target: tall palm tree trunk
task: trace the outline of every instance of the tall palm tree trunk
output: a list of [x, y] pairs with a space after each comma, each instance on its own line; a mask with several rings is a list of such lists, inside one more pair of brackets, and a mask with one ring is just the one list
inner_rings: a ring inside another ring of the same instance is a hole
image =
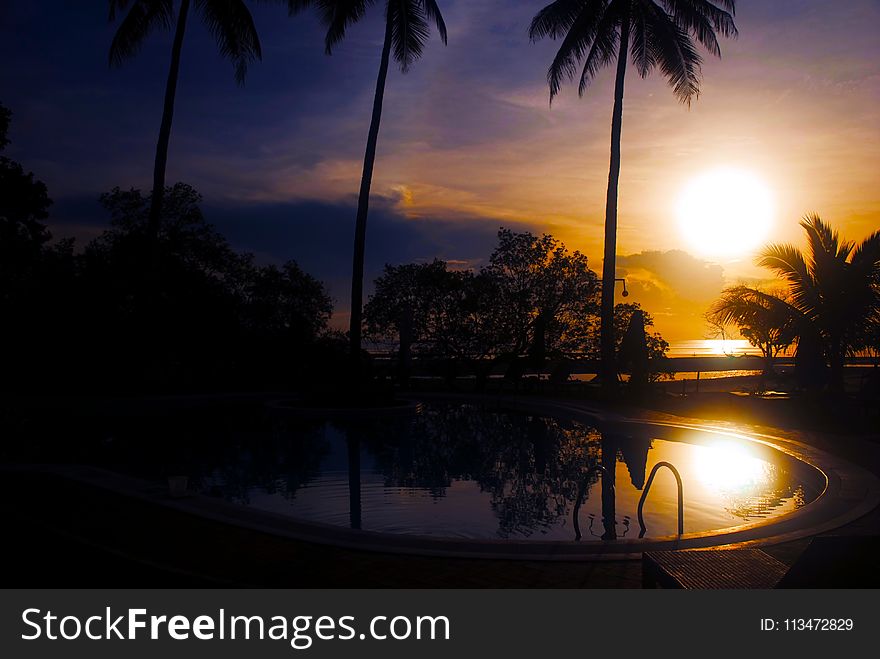
[[629, 19], [627, 15], [622, 22], [618, 57], [612, 122], [610, 167], [606, 203], [602, 289], [600, 343], [601, 357], [600, 376], [605, 390], [613, 389], [617, 382], [617, 371], [615, 361], [614, 322], [614, 301], [616, 266], [616, 245], [619, 179], [621, 155], [621, 142], [624, 88], [629, 39]]
[[165, 179], [169, 145], [177, 86], [178, 81], [182, 48], [190, 4], [190, 0], [182, 0], [173, 42], [171, 62], [166, 87], [163, 112], [156, 149], [153, 178], [153, 184], [148, 224], [148, 237], [153, 243], [157, 239], [161, 220], [162, 204], [164, 199]]
[[363, 287], [366, 231], [371, 186], [388, 69], [392, 42], [392, 25], [389, 17], [386, 23], [386, 29], [380, 66], [377, 80], [371, 121], [366, 148], [359, 197], [355, 232], [352, 277], [350, 327], [350, 360], [357, 375], [359, 367], [362, 338], [362, 319]]

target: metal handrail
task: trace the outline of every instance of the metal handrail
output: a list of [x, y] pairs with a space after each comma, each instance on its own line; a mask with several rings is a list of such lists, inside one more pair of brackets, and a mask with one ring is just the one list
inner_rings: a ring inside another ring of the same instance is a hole
[[681, 476], [677, 469], [669, 462], [661, 461], [654, 466], [649, 476], [638, 505], [638, 517], [640, 528], [639, 538], [645, 537], [646, 529], [643, 516], [643, 507], [649, 491], [658, 470], [662, 467], [668, 467], [673, 474], [677, 483], [678, 505], [678, 536], [683, 535], [683, 489]]
[[[584, 476], [579, 487], [576, 497], [575, 505], [573, 511], [573, 526], [575, 530], [575, 540], [578, 541], [582, 538], [579, 521], [579, 512], [586, 490], [589, 485], [589, 480], [592, 475], [597, 472], [601, 472], [604, 480], [607, 475], [607, 471], [604, 466], [596, 464], [590, 467]], [[612, 488], [615, 488], [612, 483]]]

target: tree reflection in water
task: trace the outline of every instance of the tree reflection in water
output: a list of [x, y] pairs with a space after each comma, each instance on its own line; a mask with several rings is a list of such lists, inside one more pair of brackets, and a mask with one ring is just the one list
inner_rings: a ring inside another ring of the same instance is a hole
[[[647, 468], [662, 457], [662, 450], [649, 462], [648, 458], [654, 444], [650, 430], [630, 425], [603, 424], [601, 431], [578, 422], [468, 404], [431, 404], [411, 416], [328, 421], [254, 419], [242, 424], [214, 424], [200, 433], [190, 427], [185, 437], [178, 432], [165, 444], [185, 453], [181, 459], [197, 489], [248, 505], [254, 496], [266, 494], [294, 501], [304, 486], [313, 485], [306, 504], [313, 519], [322, 520], [322, 509], [338, 524], [343, 511], [351, 528], [381, 529], [370, 521], [371, 505], [394, 505], [398, 494], [421, 494], [438, 503], [448, 497], [465, 518], [471, 505], [475, 520], [486, 514], [477, 508], [488, 504], [498, 527], [486, 530], [494, 537], [517, 538], [559, 534], [569, 527], [572, 540], [583, 530], [584, 535], [609, 540], [625, 536], [629, 530], [629, 515], [617, 516], [619, 506], [632, 515], [632, 495], [645, 486]], [[787, 499], [800, 506], [808, 497], [784, 472], [767, 463], [768, 473], [749, 490], [727, 493], [715, 486], [718, 507], [739, 519], [769, 515]], [[410, 517], [419, 507], [390, 520], [397, 532], [418, 532], [413, 526], [432, 533], [432, 522]], [[679, 465], [684, 477], [699, 477], [694, 465]], [[462, 496], [462, 492], [481, 492], [488, 497]], [[581, 517], [577, 526], [572, 521], [576, 510]], [[580, 503], [594, 502], [581, 510]], [[362, 489], [362, 479], [371, 490]], [[420, 514], [431, 516], [429, 508]]]
[[627, 456], [634, 461], [628, 464], [634, 482], [643, 481], [650, 440], [611, 435], [604, 438], [597, 430], [576, 422], [503, 411], [488, 411], [472, 405], [432, 405], [414, 418], [349, 428], [349, 432], [363, 433], [366, 444], [377, 459], [377, 469], [383, 474], [386, 487], [424, 489], [439, 499], [456, 480], [476, 481], [482, 491], [491, 494], [491, 506], [498, 520], [498, 535], [503, 538], [532, 535], [567, 522], [581, 489], [586, 500], [599, 477], [596, 466], [603, 465], [611, 475], [602, 493], [603, 516], [608, 520], [603, 537], [613, 539], [617, 534], [615, 528], [614, 474], [616, 459]]
[[322, 462], [331, 451], [331, 446], [325, 435], [323, 423], [319, 421], [299, 420], [277, 420], [263, 424], [256, 419], [244, 430], [217, 429], [206, 438], [210, 446], [203, 445], [204, 450], [188, 450], [187, 469], [196, 489], [243, 504], [249, 503], [252, 490], [256, 488], [270, 495], [276, 494], [289, 499], [294, 498], [298, 490], [321, 473]]

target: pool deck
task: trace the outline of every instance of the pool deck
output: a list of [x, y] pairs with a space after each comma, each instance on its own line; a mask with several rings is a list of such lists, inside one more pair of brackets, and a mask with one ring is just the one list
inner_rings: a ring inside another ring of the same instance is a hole
[[[283, 532], [267, 523], [260, 529], [246, 514], [239, 520], [226, 518], [234, 507], [200, 496], [171, 501], [154, 483], [133, 488], [131, 479], [85, 467], [5, 468], [0, 502], [9, 532], [6, 543], [12, 552], [3, 581], [8, 586], [73, 586], [104, 587], [225, 585], [280, 587], [592, 587], [615, 588], [641, 586], [641, 562], [594, 553], [593, 557], [578, 554], [578, 543], [559, 543], [560, 558], [537, 560], [525, 554], [500, 560], [493, 555], [412, 553], [400, 548], [345, 543], [345, 537], [327, 545], [324, 529], [317, 535]], [[641, 410], [629, 410], [625, 416], [642, 421], [769, 436], [797, 447], [810, 447], [861, 465], [867, 473], [880, 474], [880, 444], [851, 437], [835, 437], [689, 419]], [[866, 486], [871, 480], [849, 478], [845, 472], [838, 485], [842, 496], [835, 534], [879, 534], [880, 528], [876, 491]], [[757, 544], [786, 564], [792, 564], [814, 534], [832, 530], [820, 524], [811, 526], [800, 519], [797, 534], [780, 533], [771, 538], [739, 538], [738, 546]], [[503, 402], [508, 406], [539, 405], [574, 407], [579, 414], [609, 415], [585, 403], [505, 396]], [[626, 558], [638, 558], [645, 547], [641, 545]]]

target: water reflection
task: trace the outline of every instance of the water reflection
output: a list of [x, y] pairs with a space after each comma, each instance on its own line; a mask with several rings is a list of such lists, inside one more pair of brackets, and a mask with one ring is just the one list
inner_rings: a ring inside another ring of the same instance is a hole
[[[684, 480], [686, 532], [716, 529], [793, 510], [809, 500], [808, 491], [786, 471], [744, 451], [739, 445], [701, 446], [661, 440], [637, 426], [594, 428], [575, 422], [473, 406], [431, 404], [412, 417], [330, 422], [284, 422], [267, 431], [254, 430], [231, 441], [204, 443], [190, 470], [202, 490], [237, 502], [306, 519], [378, 531], [462, 537], [559, 539], [600, 538], [607, 541], [627, 536], [649, 469], [664, 459], [677, 466]], [[674, 478], [662, 472], [653, 484], [643, 515], [649, 536], [672, 535], [677, 531], [677, 499]]]
[[766, 480], [769, 464], [750, 454], [746, 446], [732, 442], [726, 442], [703, 448], [694, 452], [694, 458], [691, 465], [701, 482], [710, 487], [718, 488], [726, 492], [746, 492], [758, 487]]

